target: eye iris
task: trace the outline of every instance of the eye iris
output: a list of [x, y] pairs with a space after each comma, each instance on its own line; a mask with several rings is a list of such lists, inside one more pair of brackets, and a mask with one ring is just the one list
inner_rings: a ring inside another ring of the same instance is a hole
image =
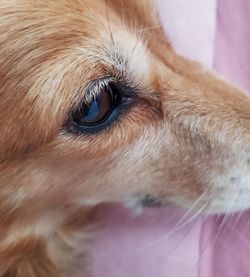
[[97, 98], [93, 99], [91, 103], [88, 105], [83, 105], [81, 113], [81, 125], [95, 125], [105, 120], [111, 111], [112, 109], [112, 94], [110, 90], [105, 88], [106, 89], [102, 89], [102, 90]]

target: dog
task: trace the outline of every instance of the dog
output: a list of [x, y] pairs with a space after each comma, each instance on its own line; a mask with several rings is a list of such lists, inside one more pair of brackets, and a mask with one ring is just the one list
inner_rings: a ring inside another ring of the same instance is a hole
[[250, 208], [250, 101], [245, 92], [233, 86], [199, 64], [177, 55], [166, 38], [158, 21], [154, 0], [0, 0], [0, 211], [1, 215], [0, 232], [0, 277], [50, 277], [89, 276], [88, 261], [88, 241], [93, 229], [93, 207], [102, 202], [118, 202], [133, 209], [140, 207], [165, 205], [174, 203], [185, 208], [193, 207], [197, 211], [208, 213], [235, 212]]

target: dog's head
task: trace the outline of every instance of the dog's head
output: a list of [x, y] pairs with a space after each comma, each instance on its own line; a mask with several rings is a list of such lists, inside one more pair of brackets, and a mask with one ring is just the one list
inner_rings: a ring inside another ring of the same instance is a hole
[[99, 1], [85, 0], [1, 0], [0, 7], [0, 194], [1, 210], [6, 212], [32, 207], [31, 212], [46, 208], [55, 209], [84, 204], [89, 205], [105, 201], [116, 201], [131, 205], [163, 204], [169, 201], [185, 206], [195, 205], [196, 209], [215, 211], [236, 211], [250, 206], [250, 102], [248, 98], [197, 64], [176, 55], [166, 40], [160, 28], [151, 28], [158, 25], [154, 2], [147, 0], [134, 1], [112, 0]]

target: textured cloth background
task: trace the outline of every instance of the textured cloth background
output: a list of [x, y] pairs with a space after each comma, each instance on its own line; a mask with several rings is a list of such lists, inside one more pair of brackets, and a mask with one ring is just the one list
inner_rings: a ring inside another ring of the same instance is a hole
[[[118, 206], [110, 205], [101, 207], [96, 215], [102, 227], [94, 242], [95, 250], [93, 254], [93, 277], [245, 277], [250, 276], [250, 212], [235, 215], [226, 220], [222, 217], [200, 217], [194, 220], [183, 211], [177, 209], [169, 208], [159, 210], [147, 210], [140, 216], [136, 218], [128, 211]], [[175, 49], [180, 53], [205, 64], [213, 68], [238, 85], [250, 90], [250, 1], [244, 0], [213, 0], [206, 1], [194, 0], [158, 0], [158, 5], [161, 22]]]

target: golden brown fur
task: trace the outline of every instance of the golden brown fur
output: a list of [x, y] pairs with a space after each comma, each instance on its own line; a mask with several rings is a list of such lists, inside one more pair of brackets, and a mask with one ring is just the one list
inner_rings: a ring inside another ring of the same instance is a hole
[[[160, 28], [149, 28], [158, 24], [154, 4], [149, 0], [1, 0], [0, 5], [0, 209], [1, 216], [0, 233], [0, 276], [36, 277], [51, 276], [85, 276], [82, 261], [85, 255], [85, 241], [88, 237], [93, 205], [107, 201], [116, 201], [135, 207], [144, 195], [153, 195], [164, 204], [169, 201], [188, 207], [196, 200], [196, 209], [211, 211], [226, 211], [232, 195], [236, 194], [231, 211], [243, 209], [250, 206], [249, 193], [250, 154], [249, 150], [250, 132], [250, 101], [246, 96], [197, 64], [176, 55], [166, 40]], [[116, 124], [98, 134], [81, 136], [69, 133], [66, 127], [69, 114], [81, 102], [89, 82], [107, 75], [122, 79], [138, 88], [137, 102]]]

